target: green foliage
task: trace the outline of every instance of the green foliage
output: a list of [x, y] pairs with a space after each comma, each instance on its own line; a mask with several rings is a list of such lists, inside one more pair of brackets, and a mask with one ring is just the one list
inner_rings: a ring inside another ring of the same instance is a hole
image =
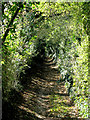
[[[22, 10], [20, 10], [13, 22], [12, 28], [9, 30], [9, 34], [8, 34], [2, 47], [3, 51], [3, 70], [2, 74], [3, 76], [2, 81], [3, 79], [3, 99], [8, 100], [9, 93], [12, 88], [18, 89], [16, 90], [22, 89], [22, 87], [19, 82], [19, 78], [20, 74], [26, 67], [30, 67], [27, 63], [29, 59], [30, 59], [37, 54], [35, 54], [34, 43], [35, 45], [34, 41], [36, 40], [37, 36], [33, 34], [35, 34], [33, 17], [35, 16], [35, 12], [34, 14], [32, 10], [32, 5], [34, 4], [26, 4]], [[8, 24], [10, 21], [10, 17], [8, 22], [7, 17], [8, 16], [14, 16], [12, 15], [16, 12], [15, 11], [17, 8], [18, 3], [10, 3], [12, 2], [3, 4], [4, 8], [5, 7], [3, 15], [3, 24], [4, 30], [3, 34], [4, 34], [7, 27], [8, 29]], [[26, 7], [31, 8], [29, 12], [26, 11]], [[12, 12], [13, 10], [14, 12], [13, 14]]]
[[[50, 18], [46, 19], [45, 23], [42, 23], [42, 27], [41, 25], [42, 30], [43, 31], [39, 30], [40, 37], [42, 37], [46, 34], [46, 41], [47, 45], [46, 49], [48, 57], [51, 54], [57, 61], [57, 65], [58, 65], [60, 69], [60, 73], [64, 76], [68, 73], [72, 76], [73, 80], [73, 86], [71, 90], [71, 94], [70, 95], [72, 99], [76, 99], [75, 102], [79, 109], [80, 115], [82, 115], [83, 118], [87, 118], [88, 116], [88, 104], [86, 98], [87, 100], [88, 92], [88, 78], [87, 80], [88, 74], [88, 50], [89, 38], [88, 36], [89, 30], [86, 30], [85, 26], [87, 25], [85, 24], [89, 24], [87, 21], [84, 23], [85, 15], [88, 20], [88, 15], [87, 14], [89, 11], [89, 5], [81, 2], [82, 3], [64, 3], [66, 4], [60, 3], [51, 3], [41, 4], [42, 8], [41, 6], [40, 10], [45, 13], [42, 13]], [[69, 85], [69, 84], [67, 83], [65, 84], [68, 89]], [[48, 24], [48, 28], [44, 27], [44, 25], [47, 26]], [[56, 47], [59, 51], [59, 52], [56, 51]], [[80, 102], [81, 98], [83, 102]], [[84, 7], [85, 5], [85, 9], [83, 12]], [[84, 99], [82, 99], [83, 97], [81, 96], [84, 96]], [[87, 13], [84, 11], [88, 11]], [[44, 32], [45, 34], [41, 34]], [[59, 12], [60, 14], [60, 15], [58, 14]]]
[[[74, 103], [78, 106], [80, 115], [84, 118], [88, 118], [88, 108], [87, 103], [88, 103], [87, 99], [88, 93], [88, 61], [89, 55], [88, 57], [89, 39], [89, 26], [90, 20], [89, 21], [90, 6], [89, 8], [90, 1], [89, 3], [83, 2], [75, 2], [67, 3], [69, 2], [61, 3], [63, 2], [59, 3], [58, 2], [54, 3], [53, 2], [47, 3], [42, 2], [38, 3], [32, 2], [34, 3], [21, 3], [22, 7], [21, 8], [20, 3], [13, 2], [9, 2], [7, 3], [3, 3], [2, 10], [3, 15], [2, 16], [2, 22], [3, 30], [2, 41], [5, 34], [5, 31], [9, 30], [5, 40], [2, 42], [4, 42], [2, 47], [3, 51], [2, 56], [3, 54], [3, 58], [1, 63], [3, 66], [3, 99], [8, 99], [9, 93], [11, 89], [12, 88], [19, 89], [17, 90], [22, 89], [22, 86], [20, 86], [19, 79], [20, 74], [26, 67], [30, 67], [31, 61], [32, 61], [32, 57], [39, 55], [43, 56], [44, 52], [46, 56], [52, 56], [55, 60], [56, 61], [60, 71], [64, 78], [66, 74], [68, 72], [73, 79], [73, 86], [71, 90], [70, 97], [75, 99]], [[20, 7], [20, 8], [15, 18], [11, 21], [18, 7]], [[67, 88], [69, 87], [69, 83], [67, 81], [65, 84]], [[59, 110], [58, 106], [57, 108], [52, 109], [57, 111]]]

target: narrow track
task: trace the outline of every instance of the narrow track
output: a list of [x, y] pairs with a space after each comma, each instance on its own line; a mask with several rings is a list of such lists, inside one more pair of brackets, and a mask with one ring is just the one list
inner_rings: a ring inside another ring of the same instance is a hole
[[54, 63], [52, 59], [48, 58], [47, 58], [44, 63], [41, 67], [42, 68], [38, 69], [36, 74], [30, 77], [32, 80], [30, 84], [28, 84], [27, 88], [22, 94], [22, 95], [24, 99], [22, 103], [18, 106], [18, 116], [16, 116], [16, 118], [18, 117], [18, 120], [68, 120], [66, 119], [71, 120], [69, 119], [73, 120], [73, 118], [75, 118], [74, 120], [77, 120], [78, 116], [78, 112], [76, 107], [72, 104], [72, 101], [71, 101], [69, 96], [68, 95], [64, 85], [64, 82], [60, 83], [57, 83], [57, 80], [59, 80], [60, 74], [58, 70], [56, 65]]

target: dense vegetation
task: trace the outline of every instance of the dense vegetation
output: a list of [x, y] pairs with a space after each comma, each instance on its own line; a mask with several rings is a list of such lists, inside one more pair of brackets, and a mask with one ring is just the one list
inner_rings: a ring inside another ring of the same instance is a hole
[[[89, 61], [88, 63], [89, 53], [89, 36], [90, 32], [89, 30], [90, 20], [89, 16], [90, 10], [90, 2], [74, 2], [56, 3], [52, 2], [48, 3], [40, 2], [32, 2], [28, 3], [18, 2], [3, 2], [2, 5], [2, 32], [3, 30], [2, 37], [2, 60], [0, 64], [2, 65], [2, 75], [3, 101], [8, 101], [10, 98], [10, 94], [13, 88], [17, 91], [21, 91], [23, 88], [23, 86], [20, 80], [20, 77], [21, 73], [25, 74], [25, 69], [31, 69], [33, 61], [34, 58], [43, 60], [46, 56], [53, 57], [58, 66], [59, 69], [61, 74], [59, 75], [61, 76], [60, 80], [64, 79], [65, 81], [65, 75], [67, 74], [71, 75], [70, 76], [69, 80], [72, 76], [73, 82], [73, 87], [71, 87], [70, 91], [70, 95], [71, 99], [73, 99], [76, 106], [78, 106], [80, 114], [81, 114], [83, 118], [88, 118], [88, 83], [89, 83], [88, 78], [89, 80], [88, 73], [88, 67]], [[67, 79], [65, 85], [67, 89], [68, 89], [70, 85], [70, 80], [68, 83]]]

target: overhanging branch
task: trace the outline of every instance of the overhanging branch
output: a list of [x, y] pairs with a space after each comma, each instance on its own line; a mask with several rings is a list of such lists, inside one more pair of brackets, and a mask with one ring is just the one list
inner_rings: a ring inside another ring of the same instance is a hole
[[14, 20], [18, 13], [21, 7], [22, 8], [23, 8], [23, 4], [21, 2], [19, 5], [19, 9], [18, 7], [14, 15], [15, 16], [12, 16], [11, 20], [6, 31], [5, 32], [5, 33], [2, 39], [2, 45], [5, 41], [6, 37], [7, 37], [10, 30], [10, 28], [12, 25]]

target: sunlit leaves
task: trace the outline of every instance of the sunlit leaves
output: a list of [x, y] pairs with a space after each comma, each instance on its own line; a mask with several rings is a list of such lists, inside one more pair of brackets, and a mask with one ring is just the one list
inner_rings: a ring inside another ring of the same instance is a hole
[[[64, 77], [67, 72], [71, 73], [70, 74], [73, 78], [74, 83], [72, 89], [71, 98], [75, 97], [78, 108], [80, 107], [80, 114], [84, 116], [82, 117], [87, 117], [87, 101], [86, 96], [88, 93], [88, 85], [87, 81], [88, 71], [88, 38], [86, 33], [88, 33], [88, 26], [87, 22], [88, 20], [88, 13], [86, 7], [88, 7], [88, 4], [85, 4], [85, 11], [83, 11], [84, 7], [84, 3], [80, 3], [74, 2], [70, 3], [66, 2], [64, 3], [50, 3], [46, 2], [34, 3], [31, 2], [23, 4], [24, 9], [19, 11], [19, 12], [16, 18], [14, 19], [12, 27], [8, 28], [8, 25], [12, 16], [13, 16], [16, 10], [19, 3], [11, 2], [3, 4], [3, 16], [2, 20], [3, 24], [3, 35], [7, 28], [10, 30], [3, 47], [4, 51], [3, 53], [4, 63], [2, 62], [1, 64], [5, 65], [3, 69], [7, 69], [7, 72], [3, 71], [3, 75], [4, 83], [6, 91], [10, 90], [9, 86], [13, 87], [14, 81], [17, 81], [17, 76], [19, 76], [24, 66], [27, 66], [27, 61], [39, 53], [41, 49], [43, 46], [43, 42], [46, 43], [45, 49], [47, 53], [48, 57], [50, 55], [55, 58], [60, 69], [60, 72]], [[63, 108], [63, 104], [62, 102], [62, 107], [59, 105], [52, 108], [51, 107], [51, 112], [55, 111], [57, 112], [62, 110], [65, 114], [67, 110]], [[56, 103], [55, 102], [58, 98], [59, 97], [55, 96], [52, 104]], [[43, 17], [43, 15], [45, 19], [43, 19], [38, 22], [39, 18]], [[67, 82], [65, 83], [66, 87], [69, 87], [69, 83]], [[9, 82], [7, 84], [7, 77]], [[39, 17], [38, 15], [39, 13], [41, 13]], [[79, 40], [81, 40], [81, 44], [79, 43], [80, 41]], [[77, 38], [81, 38], [78, 40]], [[38, 16], [37, 18], [36, 15]]]
[[[47, 20], [49, 22], [47, 22], [50, 27], [47, 29], [49, 29], [48, 33], [49, 31], [48, 38], [46, 35], [48, 45], [52, 46], [53, 49], [55, 49], [51, 51], [53, 51], [53, 57], [57, 58], [56, 57], [55, 50], [58, 45], [59, 43], [59, 48], [58, 46], [59, 52], [59, 57], [58, 64], [60, 67], [60, 72], [63, 74], [66, 70], [70, 72], [72, 74], [74, 73], [76, 75], [72, 75], [73, 77], [74, 81], [73, 88], [72, 92], [73, 90], [72, 96], [80, 95], [84, 95], [85, 94], [87, 90], [85, 89], [86, 83], [83, 82], [84, 80], [87, 81], [87, 76], [86, 78], [88, 71], [87, 72], [88, 68], [87, 65], [88, 56], [87, 54], [88, 44], [87, 35], [86, 35], [84, 30], [83, 27], [82, 15], [83, 9], [82, 10], [83, 3], [68, 3], [62, 4], [64, 3], [56, 4], [58, 3], [52, 4], [54, 3], [50, 4], [47, 3], [42, 6], [42, 8], [43, 14], [47, 15], [48, 13], [48, 16], [53, 14], [53, 16]], [[62, 12], [66, 14], [62, 14], [59, 18], [59, 16], [54, 16], [57, 13]], [[81, 38], [81, 45], [77, 38]], [[65, 40], [67, 39], [67, 41], [65, 44]], [[76, 102], [78, 99], [79, 98], [76, 98]], [[56, 11], [52, 13], [55, 9]], [[83, 110], [83, 106], [81, 109]], [[44, 26], [45, 25], [41, 26], [44, 27]], [[65, 85], [68, 86], [68, 85], [69, 84]], [[87, 42], [85, 42], [86, 40]], [[51, 47], [49, 48], [51, 49]], [[85, 114], [82, 116], [84, 116]], [[41, 11], [41, 8], [40, 9]], [[84, 37], [85, 36], [87, 37]], [[74, 90], [76, 91], [73, 91]], [[85, 113], [85, 110], [84, 111]]]
[[[11, 88], [16, 87], [18, 90], [16, 83], [18, 83], [19, 76], [21, 72], [24, 67], [28, 66], [27, 64], [27, 60], [31, 58], [33, 52], [33, 55], [35, 51], [34, 49], [34, 45], [33, 41], [35, 41], [37, 37], [38, 36], [32, 36], [35, 34], [34, 29], [34, 21], [35, 11], [32, 11], [32, 5], [35, 6], [35, 4], [33, 3], [27, 4], [29, 3], [25, 4], [24, 5], [22, 2], [24, 9], [27, 5], [29, 13], [26, 9], [20, 10], [13, 22], [12, 24], [13, 24], [11, 28], [10, 26], [10, 30], [8, 35], [4, 43], [3, 50], [4, 50], [3, 54], [3, 58], [5, 61], [3, 67], [4, 71], [3, 72], [3, 84], [5, 92], [4, 93], [5, 96], [4, 99], [8, 98], [8, 92], [6, 96], [6, 91], [9, 92]], [[13, 16], [18, 7], [18, 5], [19, 3], [10, 2], [10, 4], [8, 3], [6, 4], [5, 2], [4, 7], [5, 7], [3, 15], [3, 21], [4, 33], [7, 27], [9, 30], [8, 25], [11, 19], [11, 16]], [[7, 74], [5, 73], [7, 70]], [[8, 78], [8, 82], [7, 82], [7, 78]], [[37, 7], [36, 5], [35, 10]], [[7, 83], [6, 85], [6, 81]]]

